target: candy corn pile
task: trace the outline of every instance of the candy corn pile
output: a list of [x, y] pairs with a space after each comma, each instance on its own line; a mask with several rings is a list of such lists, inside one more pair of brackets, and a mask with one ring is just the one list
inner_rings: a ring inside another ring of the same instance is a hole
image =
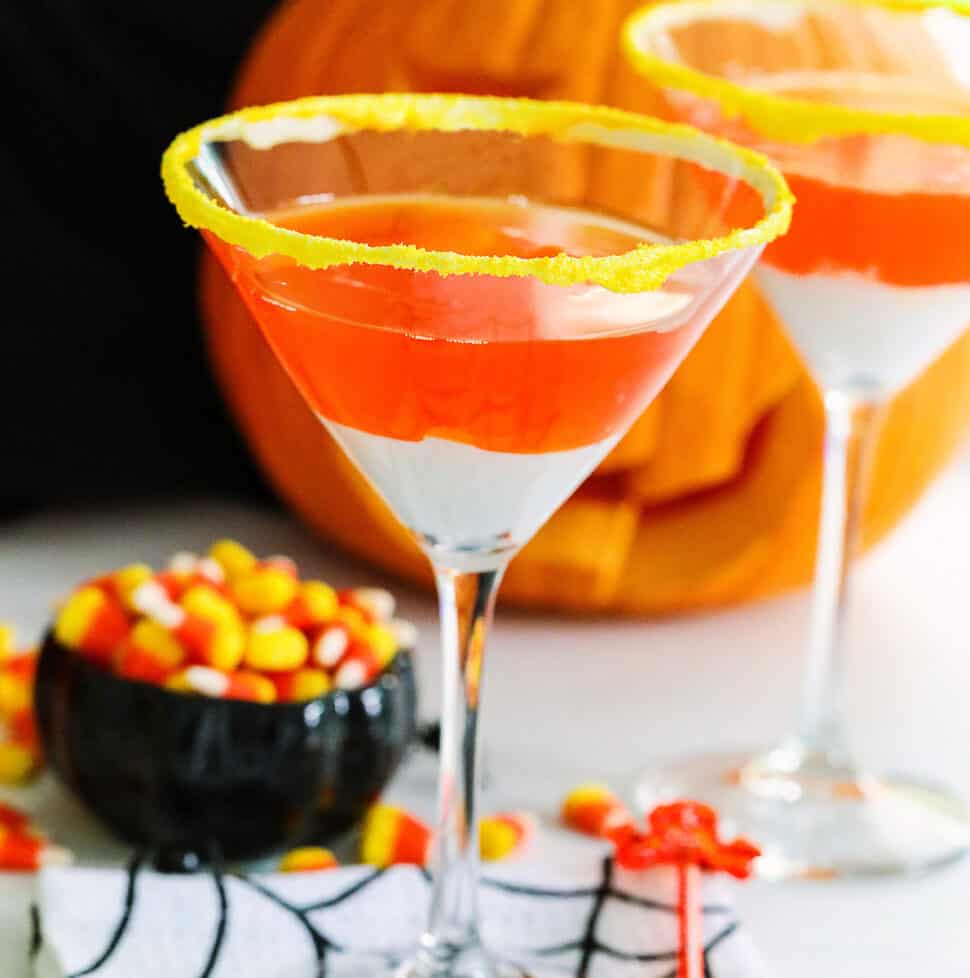
[[296, 564], [286, 556], [260, 559], [236, 541], [224, 540], [214, 543], [207, 556], [178, 552], [161, 573], [144, 564], [133, 564], [81, 584], [60, 607], [53, 632], [58, 641], [98, 665], [128, 679], [160, 685], [177, 692], [268, 703], [304, 701], [325, 694], [333, 688], [354, 689], [372, 682], [390, 663], [399, 649], [412, 647], [416, 639], [414, 625], [394, 618], [394, 596], [380, 588], [360, 588], [337, 591], [321, 580], [301, 580]]
[[33, 712], [33, 688], [37, 657], [35, 649], [16, 650], [12, 628], [0, 622], [0, 784], [20, 783], [40, 768], [41, 759]]
[[[362, 827], [359, 858], [362, 863], [384, 868], [394, 865], [428, 865], [431, 855], [432, 833], [430, 827], [415, 815], [398, 806], [380, 803], [371, 807]], [[507, 812], [484, 817], [479, 822], [479, 842], [480, 858], [487, 863], [516, 857], [524, 851], [535, 832], [536, 818], [528, 812]], [[300, 872], [333, 868], [340, 865], [331, 850], [306, 846], [292, 851], [283, 856], [278, 868], [284, 872]]]

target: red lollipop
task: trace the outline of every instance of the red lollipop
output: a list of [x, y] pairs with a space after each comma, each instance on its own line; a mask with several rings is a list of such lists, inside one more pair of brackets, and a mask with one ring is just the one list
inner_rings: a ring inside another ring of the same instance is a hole
[[751, 874], [753, 860], [760, 855], [760, 849], [741, 837], [727, 844], [718, 838], [716, 813], [708, 806], [697, 802], [678, 801], [655, 808], [648, 816], [645, 831], [635, 830], [615, 839], [617, 865], [630, 870], [645, 869], [664, 864], [673, 865], [678, 873], [679, 978], [704, 978], [704, 953], [700, 889], [702, 871], [714, 872], [722, 871], [742, 880]]

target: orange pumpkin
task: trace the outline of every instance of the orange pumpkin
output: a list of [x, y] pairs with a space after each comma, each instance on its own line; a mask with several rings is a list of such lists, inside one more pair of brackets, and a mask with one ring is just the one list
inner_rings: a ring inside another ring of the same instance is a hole
[[[738, 602], [801, 585], [811, 577], [819, 496], [822, 419], [819, 399], [770, 311], [752, 285], [744, 285], [666, 388], [602, 465], [513, 562], [503, 587], [505, 601], [579, 611], [663, 613]], [[623, 63], [617, 44], [618, 23], [640, 0], [603, 0], [594, 5], [567, 0], [441, 0], [328, 0], [290, 0], [267, 23], [244, 64], [232, 99], [233, 107], [326, 92], [400, 90], [484, 92], [611, 103], [646, 112], [663, 112], [661, 97]], [[224, 392], [256, 456], [281, 494], [311, 525], [347, 549], [400, 574], [428, 581], [426, 564], [403, 529], [357, 473], [302, 402], [218, 266], [206, 257], [202, 268], [201, 295], [211, 355]], [[893, 404], [883, 430], [866, 511], [866, 543], [880, 538], [907, 511], [954, 450], [970, 424], [970, 335], [956, 344]]]

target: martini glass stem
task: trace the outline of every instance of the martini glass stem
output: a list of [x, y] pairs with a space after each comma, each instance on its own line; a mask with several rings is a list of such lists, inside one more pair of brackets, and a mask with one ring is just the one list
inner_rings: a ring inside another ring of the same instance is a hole
[[477, 898], [479, 859], [477, 796], [478, 737], [477, 732], [480, 685], [485, 639], [492, 619], [496, 594], [506, 563], [496, 569], [474, 572], [463, 572], [435, 565], [442, 637], [443, 695], [441, 726], [438, 811], [434, 855], [434, 878], [429, 924], [422, 938], [414, 972], [417, 978], [433, 978], [451, 974], [450, 965], [460, 952], [478, 947]]
[[834, 768], [849, 767], [845, 735], [845, 656], [844, 635], [849, 593], [849, 568], [858, 541], [867, 475], [881, 414], [879, 403], [832, 390], [824, 394], [825, 432], [822, 497], [806, 667], [799, 734], [800, 746], [806, 758], [815, 758]]

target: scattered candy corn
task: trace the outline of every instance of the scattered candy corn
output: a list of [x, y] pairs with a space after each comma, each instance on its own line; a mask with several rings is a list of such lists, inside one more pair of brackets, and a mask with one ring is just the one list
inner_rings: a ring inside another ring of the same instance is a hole
[[401, 864], [425, 865], [428, 859], [432, 833], [427, 825], [403, 809], [395, 806], [378, 803], [370, 809], [365, 819], [362, 832], [360, 857], [362, 862], [379, 867]]
[[511, 812], [481, 818], [479, 828], [480, 858], [484, 861], [498, 861], [520, 854], [527, 845], [535, 831], [535, 818], [528, 813], [520, 812]]
[[41, 837], [0, 827], [0, 871], [11, 872], [32, 872], [45, 866], [66, 865], [72, 861], [73, 857], [69, 850], [52, 845]]
[[31, 830], [31, 821], [28, 815], [14, 806], [0, 801], [0, 830], [5, 830], [9, 832], [25, 833]]
[[566, 797], [561, 808], [561, 819], [567, 827], [584, 834], [602, 838], [616, 838], [633, 830], [633, 820], [631, 814], [619, 798], [606, 785], [595, 783], [587, 783], [574, 788]]
[[[360, 857], [362, 862], [381, 867], [404, 864], [425, 865], [430, 857], [431, 830], [424, 822], [402, 808], [386, 804], [375, 804], [367, 814], [362, 832]], [[483, 861], [497, 861], [521, 854], [535, 832], [535, 819], [531, 814], [522, 812], [499, 813], [482, 819], [479, 824], [479, 852]]]
[[279, 872], [301, 872], [331, 869], [339, 866], [339, 862], [335, 856], [329, 849], [316, 847], [303, 847], [292, 850], [283, 856], [278, 866]]
[[[0, 640], [3, 644], [0, 656], [0, 783], [15, 784], [22, 782], [38, 771], [43, 766], [33, 711], [33, 696], [37, 657], [35, 649], [19, 650], [15, 648], [14, 633], [10, 626], [0, 624]], [[2, 811], [0, 811], [0, 825], [4, 824]]]

